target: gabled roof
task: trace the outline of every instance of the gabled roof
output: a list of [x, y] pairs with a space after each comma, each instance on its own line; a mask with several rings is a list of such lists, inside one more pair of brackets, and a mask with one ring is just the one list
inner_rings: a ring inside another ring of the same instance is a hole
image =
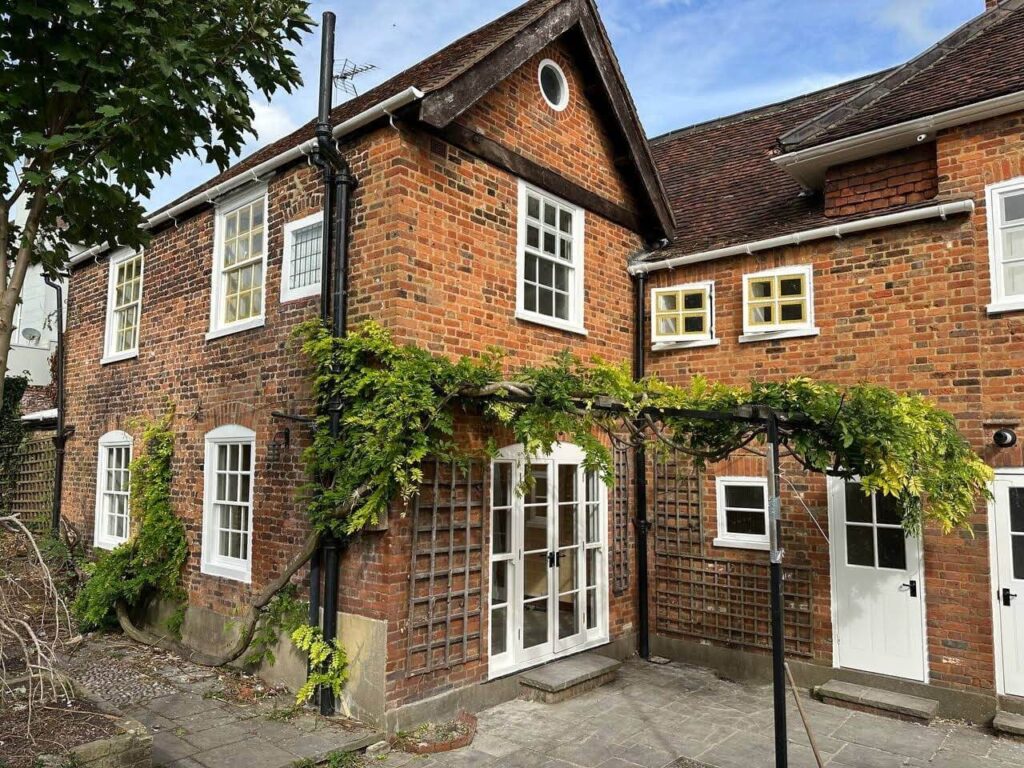
[[751, 240], [762, 239], [839, 221], [843, 219], [825, 217], [820, 197], [803, 194], [800, 184], [770, 160], [779, 134], [853, 95], [887, 72], [881, 72], [793, 99], [671, 132], [651, 140], [651, 147], [678, 224], [671, 246], [656, 253], [655, 258], [704, 251]]
[[[437, 129], [447, 125], [479, 99], [495, 84], [549, 43], [572, 28], [579, 30], [593, 59], [626, 144], [643, 193], [665, 233], [671, 232], [673, 224], [670, 210], [633, 103], [592, 0], [528, 0], [521, 5], [495, 20], [461, 38], [367, 92], [344, 103], [332, 110], [332, 124], [338, 125], [413, 87], [423, 94], [418, 109], [410, 106], [408, 114]], [[230, 168], [153, 213], [151, 218], [246, 172], [314, 137], [315, 118], [290, 134], [258, 150]]]
[[780, 137], [779, 143], [785, 152], [793, 152], [974, 104], [1024, 90], [1024, 15], [1024, 0], [1003, 0], [1000, 4], [968, 22], [926, 51], [817, 115], [794, 126]]

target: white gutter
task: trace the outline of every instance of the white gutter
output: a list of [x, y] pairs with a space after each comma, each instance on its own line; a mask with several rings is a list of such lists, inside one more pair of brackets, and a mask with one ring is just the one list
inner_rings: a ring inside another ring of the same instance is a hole
[[639, 262], [629, 265], [628, 272], [632, 275], [645, 274], [660, 270], [720, 259], [736, 255], [742, 255], [834, 237], [839, 238], [845, 235], [934, 218], [945, 219], [949, 216], [964, 213], [973, 213], [975, 206], [973, 199], [965, 199], [916, 209], [851, 221], [836, 225], [816, 228], [751, 242], [649, 262]]
[[1024, 91], [1021, 91], [888, 126], [805, 149], [774, 156], [771, 160], [808, 188], [820, 188], [827, 167], [907, 147], [919, 142], [933, 140], [939, 130], [984, 120], [1024, 109]]
[[[311, 139], [292, 147], [240, 174], [189, 197], [171, 208], [147, 217], [142, 227], [148, 229], [167, 221], [173, 220], [197, 205], [211, 202], [232, 190], [255, 181], [280, 167], [316, 151], [317, 139]], [[409, 87], [340, 123], [333, 128], [333, 135], [335, 139], [353, 132], [385, 116], [390, 117], [397, 110], [423, 97], [424, 93], [416, 87]], [[75, 255], [68, 261], [72, 266], [106, 250], [109, 246], [105, 244], [90, 248]]]

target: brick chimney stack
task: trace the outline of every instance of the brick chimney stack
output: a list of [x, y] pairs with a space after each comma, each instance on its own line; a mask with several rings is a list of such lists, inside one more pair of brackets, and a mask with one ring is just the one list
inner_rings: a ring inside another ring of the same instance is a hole
[[1000, 4], [1000, 0], [985, 0], [986, 4], [986, 10], [990, 10], [994, 8]]

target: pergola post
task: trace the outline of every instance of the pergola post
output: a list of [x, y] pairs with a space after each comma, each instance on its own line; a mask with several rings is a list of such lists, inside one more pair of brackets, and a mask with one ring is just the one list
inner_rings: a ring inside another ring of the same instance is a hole
[[769, 409], [765, 415], [767, 443], [768, 523], [770, 566], [770, 590], [772, 651], [773, 659], [773, 695], [776, 768], [788, 768], [788, 742], [786, 718], [786, 685], [782, 563], [784, 551], [781, 545], [781, 514], [778, 418], [774, 410]]

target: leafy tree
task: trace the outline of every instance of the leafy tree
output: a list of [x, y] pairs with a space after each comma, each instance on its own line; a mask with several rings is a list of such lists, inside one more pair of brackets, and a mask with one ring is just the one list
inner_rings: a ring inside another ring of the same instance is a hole
[[[59, 270], [69, 257], [69, 243], [145, 245], [144, 211], [138, 200], [152, 191], [154, 174], [167, 174], [175, 160], [190, 154], [224, 169], [253, 131], [250, 98], [255, 89], [268, 98], [280, 89], [289, 91], [302, 81], [290, 46], [312, 27], [306, 0], [9, 0], [0, 6], [0, 251], [7, 268], [0, 271], [0, 373], [6, 370], [14, 314], [28, 266], [41, 262], [50, 273]], [[20, 225], [13, 222], [18, 208], [26, 213]]]

